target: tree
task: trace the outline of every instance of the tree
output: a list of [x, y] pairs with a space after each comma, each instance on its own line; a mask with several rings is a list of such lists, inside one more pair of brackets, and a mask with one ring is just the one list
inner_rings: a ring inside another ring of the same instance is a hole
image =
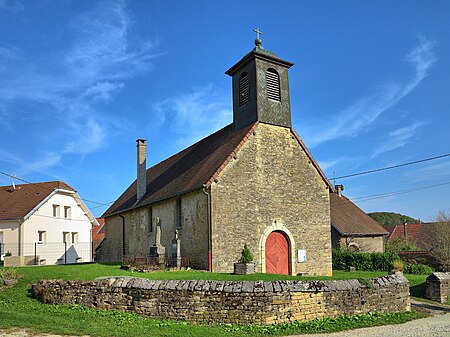
[[430, 227], [430, 235], [433, 241], [433, 245], [431, 249], [431, 254], [442, 267], [443, 271], [450, 271], [450, 211], [440, 211], [433, 217], [434, 223], [428, 224]]
[[419, 251], [420, 249], [415, 243], [404, 238], [398, 238], [386, 243], [385, 248], [386, 253], [396, 253], [408, 251]]
[[372, 213], [368, 213], [369, 216], [381, 225], [384, 226], [395, 225], [399, 225], [405, 223], [419, 223], [420, 221], [411, 217], [397, 213], [387, 212], [374, 212]]

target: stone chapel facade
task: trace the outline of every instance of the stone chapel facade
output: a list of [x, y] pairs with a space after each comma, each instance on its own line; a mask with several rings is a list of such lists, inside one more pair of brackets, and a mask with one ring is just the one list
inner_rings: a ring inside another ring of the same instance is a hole
[[[333, 188], [291, 125], [288, 70], [293, 64], [264, 49], [257, 38], [255, 48], [226, 72], [232, 79], [233, 105], [233, 123], [149, 169], [145, 167], [145, 140], [138, 140], [138, 177], [105, 213], [105, 239], [98, 253], [100, 261], [120, 261], [123, 256], [141, 256], [178, 254], [188, 259], [190, 267], [217, 272], [233, 272], [233, 262], [238, 262], [244, 244], [248, 245], [254, 257], [257, 272], [288, 274], [328, 275], [332, 274], [330, 211], [330, 194]], [[177, 252], [172, 251], [172, 242], [178, 242]]]

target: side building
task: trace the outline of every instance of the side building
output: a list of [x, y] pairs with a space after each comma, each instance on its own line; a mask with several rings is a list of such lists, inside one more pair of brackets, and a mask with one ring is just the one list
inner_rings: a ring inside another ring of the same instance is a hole
[[92, 262], [92, 251], [91, 228], [96, 221], [77, 193], [73, 188], [61, 181], [48, 182], [7, 186], [0, 186], [0, 252], [3, 260], [5, 255], [12, 255], [11, 262], [16, 265], [45, 264], [58, 264], [88, 262]]

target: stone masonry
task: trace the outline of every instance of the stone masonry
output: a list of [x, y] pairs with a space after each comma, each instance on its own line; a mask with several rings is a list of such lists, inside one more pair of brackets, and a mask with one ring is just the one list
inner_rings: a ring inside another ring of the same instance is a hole
[[[244, 144], [235, 157], [227, 165], [211, 188], [212, 200], [212, 234], [213, 270], [221, 272], [233, 272], [233, 263], [238, 260], [243, 246], [246, 242], [255, 257], [256, 271], [265, 273], [265, 239], [271, 230], [278, 230], [285, 233], [292, 233], [289, 238], [291, 249], [290, 260], [291, 274], [332, 275], [329, 189], [303, 150], [291, 129], [267, 124], [259, 123], [254, 133]], [[297, 262], [297, 253], [299, 249], [306, 250], [307, 262]]]
[[409, 289], [408, 281], [401, 275], [390, 275], [369, 280], [363, 284], [356, 280], [326, 281], [276, 281], [272, 282], [254, 281], [231, 281], [179, 280], [151, 280], [139, 278], [119, 277], [102, 278], [92, 281], [43, 280], [33, 286], [32, 293], [44, 303], [55, 304], [81, 304], [102, 309], [117, 309], [157, 318], [209, 323], [265, 324], [284, 323], [296, 320], [308, 320], [324, 317], [336, 317], [340, 315], [366, 314], [370, 312], [398, 312], [410, 310]]
[[433, 300], [438, 302], [445, 303], [450, 301], [450, 272], [436, 272], [426, 278], [426, 290], [425, 294], [426, 298]]

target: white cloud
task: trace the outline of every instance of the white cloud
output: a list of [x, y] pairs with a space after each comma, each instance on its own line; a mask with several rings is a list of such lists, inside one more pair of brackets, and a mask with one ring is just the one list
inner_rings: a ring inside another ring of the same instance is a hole
[[371, 159], [373, 159], [384, 153], [404, 146], [412, 142], [416, 135], [416, 131], [419, 127], [423, 125], [422, 123], [414, 123], [414, 124], [391, 131], [388, 135], [386, 139], [383, 140], [382, 144], [378, 146], [372, 154]]
[[[304, 137], [310, 147], [315, 147], [325, 142], [344, 137], [353, 137], [367, 130], [368, 126], [376, 120], [380, 115], [394, 106], [413, 91], [426, 77], [431, 66], [436, 60], [433, 51], [434, 43], [420, 36], [419, 41], [419, 45], [406, 55], [406, 61], [410, 63], [414, 69], [414, 73], [412, 79], [406, 83], [386, 84], [380, 87], [375, 93], [358, 99], [342, 111], [338, 113], [328, 123], [323, 123], [319, 126], [311, 128]], [[322, 126], [326, 124], [326, 129]]]
[[155, 108], [157, 115], [158, 123], [161, 124], [170, 119], [169, 129], [179, 136], [179, 146], [185, 146], [193, 143], [213, 132], [229, 124], [232, 120], [232, 110], [229, 104], [229, 100], [215, 89], [212, 85], [194, 89], [192, 92], [168, 99], [156, 104]]
[[[30, 109], [22, 109], [19, 116], [23, 121], [35, 118], [38, 109], [41, 121], [48, 119], [48, 124], [53, 126], [46, 138], [53, 137], [47, 152], [51, 154], [34, 161], [36, 169], [44, 169], [60, 164], [66, 154], [84, 155], [98, 150], [105, 146], [106, 133], [110, 135], [122, 129], [128, 123], [121, 117], [103, 113], [99, 108], [99, 103], [105, 104], [113, 100], [115, 94], [125, 87], [128, 79], [151, 68], [151, 60], [155, 55], [149, 54], [154, 44], [142, 40], [134, 34], [133, 22], [126, 8], [127, 1], [101, 1], [96, 6], [75, 18], [68, 28], [71, 32], [67, 34], [66, 45], [49, 53], [44, 52], [43, 57], [30, 57], [14, 46], [0, 46], [0, 72], [4, 63], [8, 62], [8, 66], [3, 68], [0, 78], [0, 115], [6, 121], [9, 114], [15, 113], [7, 107], [13, 107], [17, 104], [29, 104]], [[17, 127], [22, 129], [15, 132], [24, 132], [24, 125], [18, 123]], [[27, 158], [23, 158], [22, 163], [28, 162]], [[0, 0], [0, 9], [4, 1]]]

